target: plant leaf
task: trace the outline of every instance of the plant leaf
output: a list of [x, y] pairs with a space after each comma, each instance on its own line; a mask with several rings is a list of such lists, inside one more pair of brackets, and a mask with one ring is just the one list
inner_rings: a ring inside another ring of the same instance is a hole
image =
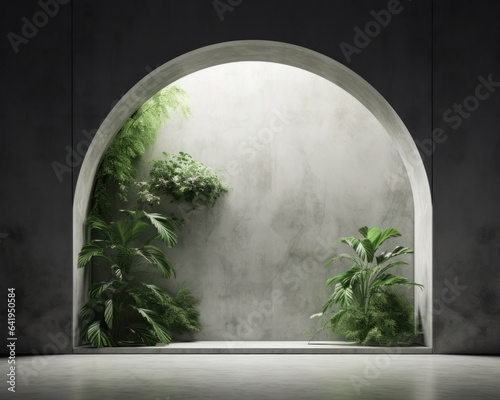
[[339, 322], [344, 315], [348, 312], [348, 309], [340, 309], [330, 320], [330, 324], [334, 326], [335, 325]]
[[355, 250], [359, 257], [365, 261], [368, 262], [372, 262], [374, 257], [374, 253], [375, 251], [373, 245], [373, 243], [368, 239], [364, 239], [362, 240], [357, 242]]
[[423, 288], [423, 285], [413, 282], [406, 278], [401, 276], [395, 276], [391, 274], [385, 274], [378, 279], [373, 283], [372, 287], [390, 286], [399, 285], [409, 285], [418, 286], [422, 288]]
[[368, 226], [364, 226], [362, 227], [358, 230], [359, 234], [360, 232], [364, 238], [367, 238], [368, 236], [369, 229], [372, 229], [367, 227]]
[[143, 250], [137, 249], [137, 254], [142, 257], [152, 266], [159, 270], [163, 277], [167, 279], [172, 275], [175, 276], [175, 271], [169, 260], [167, 259], [165, 255], [158, 247], [150, 245], [146, 245]]
[[399, 265], [408, 265], [408, 263], [403, 261], [396, 261], [391, 263], [390, 263], [383, 267], [380, 271], [382, 273], [384, 273], [386, 271]]
[[106, 259], [108, 258], [104, 253], [103, 248], [97, 244], [91, 243], [83, 246], [78, 256], [77, 267], [82, 268], [86, 266], [94, 257], [97, 257]]
[[170, 247], [176, 246], [177, 241], [177, 236], [174, 231], [174, 223], [172, 219], [168, 218], [156, 213], [148, 213], [144, 211], [141, 211], [143, 215], [147, 218], [156, 229], [161, 240]]
[[342, 306], [347, 306], [351, 304], [353, 300], [353, 290], [348, 286], [349, 287], [344, 287], [340, 284], [338, 282], [335, 286], [333, 294], [333, 301], [338, 304]]
[[143, 322], [135, 322], [127, 325], [126, 329], [137, 335], [143, 342], [146, 345], [155, 346], [158, 340], [154, 332], [151, 328], [147, 321]]
[[108, 224], [101, 218], [96, 215], [91, 215], [85, 220], [85, 225], [88, 227], [92, 230], [98, 230], [104, 233], [107, 238], [110, 239], [110, 234], [109, 236], [110, 231], [109, 224]]
[[100, 282], [96, 282], [91, 285], [88, 291], [88, 294], [90, 298], [97, 299], [101, 293], [107, 290], [114, 283], [111, 281], [102, 281]]
[[405, 254], [410, 254], [414, 251], [406, 247], [401, 246], [397, 246], [392, 252], [382, 252], [380, 256], [376, 257], [376, 261], [378, 265], [380, 265], [384, 263], [390, 259], [397, 256]]
[[86, 339], [95, 347], [110, 347], [114, 344], [112, 340], [101, 326], [101, 321], [95, 321], [90, 324], [86, 330], [85, 335]]
[[358, 239], [352, 236], [347, 236], [349, 237], [342, 237], [337, 241], [346, 244], [352, 248], [355, 252], [355, 250], [359, 241]]
[[92, 306], [88, 303], [87, 303], [81, 308], [79, 316], [83, 322], [84, 322], [93, 320], [95, 316], [95, 312]]
[[373, 237], [369, 235], [369, 239], [373, 242], [374, 250], [376, 251], [380, 246], [382, 244], [387, 240], [394, 237], [400, 237], [401, 235], [399, 231], [393, 228], [390, 228], [380, 232], [380, 229], [376, 228], [370, 228], [378, 230], [378, 233]]
[[122, 281], [123, 279], [123, 273], [121, 269], [117, 264], [115, 264], [111, 266], [111, 269], [115, 277], [118, 281]]
[[351, 255], [343, 253], [330, 259], [326, 262], [325, 262], [323, 266], [325, 267], [329, 265], [334, 261], [340, 259], [349, 259], [353, 261], [357, 264], [358, 264], [358, 260], [351, 256]]
[[367, 234], [366, 238], [370, 240], [375, 247], [376, 240], [380, 237], [381, 231], [381, 229], [377, 227], [370, 227], [367, 233]]
[[148, 309], [131, 306], [138, 311], [140, 315], [146, 319], [153, 329], [160, 342], [166, 344], [170, 343], [171, 339], [168, 327], [164, 324], [163, 320], [160, 315], [153, 311]]
[[114, 328], [113, 327], [113, 301], [110, 299], [105, 302], [104, 319], [105, 322], [110, 329]]

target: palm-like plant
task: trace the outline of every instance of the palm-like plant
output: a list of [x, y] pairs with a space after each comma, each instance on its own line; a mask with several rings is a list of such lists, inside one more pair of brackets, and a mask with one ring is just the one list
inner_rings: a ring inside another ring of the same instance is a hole
[[[361, 344], [366, 344], [371, 340], [383, 342], [392, 341], [382, 337], [381, 332], [385, 328], [376, 325], [385, 318], [381, 312], [382, 306], [388, 318], [387, 312], [391, 311], [391, 318], [401, 310], [400, 317], [406, 318], [402, 312], [407, 316], [409, 308], [405, 303], [404, 299], [391, 291], [392, 287], [398, 285], [423, 286], [404, 277], [391, 274], [390, 270], [400, 265], [409, 264], [395, 258], [402, 255], [414, 253], [409, 247], [397, 246], [391, 251], [385, 251], [377, 255], [381, 245], [389, 239], [401, 236], [400, 232], [393, 228], [382, 230], [378, 228], [365, 226], [359, 229], [362, 238], [348, 237], [342, 237], [337, 241], [347, 245], [354, 251], [355, 255], [341, 254], [332, 258], [325, 263], [325, 267], [337, 260], [349, 260], [353, 263], [349, 269], [332, 277], [326, 281], [326, 287], [333, 287], [333, 292], [323, 307], [322, 312], [313, 316], [321, 316], [337, 306], [341, 306], [322, 328], [329, 327], [335, 332], [345, 334], [347, 329], [350, 338]], [[397, 322], [390, 320], [382, 323], [392, 332], [395, 341], [399, 336]]]
[[146, 266], [152, 267], [158, 270], [165, 279], [175, 275], [175, 270], [161, 249], [153, 243], [158, 240], [170, 247], [176, 244], [177, 239], [174, 229], [174, 221], [162, 215], [143, 211], [121, 210], [126, 215], [126, 219], [108, 223], [96, 216], [89, 217], [85, 222], [95, 237], [81, 249], [78, 259], [78, 267], [83, 268], [93, 261], [109, 270], [111, 276], [110, 280], [92, 284], [88, 292], [89, 300], [82, 308], [80, 314], [82, 322], [81, 341], [97, 347], [114, 346], [127, 343], [139, 343], [148, 345], [171, 342], [171, 327], [168, 321], [174, 321], [178, 330], [199, 331], [198, 314], [193, 308], [197, 300], [184, 290], [179, 298], [174, 298], [157, 286], [141, 282], [136, 279], [136, 273]]

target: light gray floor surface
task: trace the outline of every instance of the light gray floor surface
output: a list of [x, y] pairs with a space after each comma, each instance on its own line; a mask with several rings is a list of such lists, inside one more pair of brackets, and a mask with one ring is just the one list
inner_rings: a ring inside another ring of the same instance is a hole
[[5, 379], [8, 369], [7, 358], [0, 359], [3, 385], [0, 395], [1, 399], [140, 399], [165, 400], [190, 399], [369, 399], [373, 400], [410, 399], [428, 400], [437, 399], [471, 400], [478, 399], [500, 399], [500, 357], [488, 356], [455, 356], [447, 355], [386, 353], [382, 354], [279, 354], [197, 354], [82, 354], [47, 356], [16, 356], [16, 392], [12, 393], [7, 390], [8, 385]]

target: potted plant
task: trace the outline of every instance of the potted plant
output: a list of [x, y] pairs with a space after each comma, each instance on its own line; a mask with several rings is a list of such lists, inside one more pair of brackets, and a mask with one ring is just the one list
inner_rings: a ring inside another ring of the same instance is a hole
[[414, 252], [409, 247], [397, 246], [391, 251], [385, 251], [378, 253], [382, 244], [392, 238], [401, 236], [400, 232], [393, 228], [382, 230], [376, 227], [365, 227], [359, 228], [360, 238], [356, 238], [352, 236], [339, 238], [338, 242], [345, 244], [353, 250], [354, 254], [340, 254], [325, 262], [325, 267], [338, 260], [349, 260], [352, 264], [350, 268], [334, 276], [326, 281], [325, 287], [333, 287], [333, 292], [322, 308], [322, 312], [311, 317], [325, 316], [331, 311], [334, 315], [328, 315], [327, 321], [318, 331], [328, 328], [334, 333], [342, 335], [349, 341], [362, 345], [407, 345], [413, 343], [419, 333], [415, 328], [413, 307], [405, 296], [394, 289], [395, 286], [416, 286], [423, 288], [420, 284], [411, 281], [405, 277], [391, 274], [390, 271], [397, 266], [408, 264], [396, 258]]

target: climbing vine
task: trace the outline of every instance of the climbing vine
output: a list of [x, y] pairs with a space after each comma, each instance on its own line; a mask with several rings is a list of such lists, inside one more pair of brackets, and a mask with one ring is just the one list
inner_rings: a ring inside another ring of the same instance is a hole
[[172, 112], [179, 112], [186, 118], [191, 114], [188, 102], [188, 97], [185, 91], [177, 86], [169, 86], [158, 92], [146, 102], [126, 121], [105, 153], [97, 173], [91, 215], [98, 215], [102, 218], [109, 221], [111, 217], [111, 190], [115, 191], [122, 198], [126, 197], [126, 187], [135, 181], [137, 171], [134, 165], [135, 161], [144, 154], [146, 147], [155, 143], [157, 137], [161, 127], [166, 120], [170, 118]]

